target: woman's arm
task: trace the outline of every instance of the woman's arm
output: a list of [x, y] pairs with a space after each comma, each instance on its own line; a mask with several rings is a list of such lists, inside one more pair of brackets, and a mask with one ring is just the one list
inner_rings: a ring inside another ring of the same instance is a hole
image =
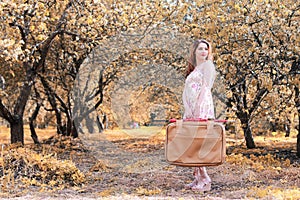
[[204, 65], [203, 74], [203, 82], [205, 83], [203, 83], [206, 87], [211, 88], [212, 88], [215, 78], [216, 74], [215, 67], [212, 61], [211, 62], [210, 60], [206, 62], [202, 65]]

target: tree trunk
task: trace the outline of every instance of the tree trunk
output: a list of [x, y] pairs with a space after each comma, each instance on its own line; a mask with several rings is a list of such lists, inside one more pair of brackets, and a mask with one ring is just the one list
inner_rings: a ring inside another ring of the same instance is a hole
[[35, 130], [34, 123], [32, 122], [30, 122], [31, 139], [32, 138], [34, 142], [34, 144], [35, 144], [39, 145], [40, 143], [38, 139], [38, 137]]
[[249, 115], [248, 117], [247, 113], [243, 112], [239, 112], [238, 114], [237, 112], [237, 117], [240, 119], [242, 127], [244, 134], [245, 139], [247, 148], [250, 149], [257, 147], [255, 145], [255, 143], [252, 135], [252, 131], [249, 123]]
[[94, 122], [92, 118], [88, 115], [87, 115], [85, 120], [86, 122], [86, 126], [88, 130], [89, 133], [94, 133]]
[[74, 120], [73, 119], [72, 127], [72, 131], [71, 136], [75, 138], [78, 138], [78, 131]]
[[96, 123], [98, 128], [98, 132], [100, 133], [103, 132], [104, 128], [104, 126], [100, 119], [98, 115], [96, 117], [97, 122], [96, 120]]
[[67, 136], [71, 136], [75, 138], [79, 137], [78, 136], [78, 132], [77, 127], [78, 123], [76, 123], [76, 118], [75, 120], [70, 118], [68, 115], [67, 117], [66, 130], [64, 134], [63, 135]]
[[38, 141], [38, 137], [36, 133], [34, 125], [34, 121], [35, 121], [41, 106], [38, 102], [37, 105], [35, 109], [35, 110], [32, 115], [29, 119], [30, 124], [29, 122], [31, 134], [31, 136], [35, 144], [40, 144], [39, 139]]
[[55, 112], [56, 119], [57, 123], [57, 134], [65, 135], [66, 127], [64, 123], [63, 125], [61, 114], [60, 108], [59, 110], [58, 107], [56, 100], [55, 93], [52, 89], [47, 81], [43, 76], [39, 76], [40, 79], [42, 83], [46, 94], [49, 102], [52, 108]]
[[291, 128], [291, 120], [287, 118], [285, 125], [284, 123], [285, 133], [286, 131], [285, 137], [289, 137], [290, 136]]
[[297, 141], [297, 155], [300, 159], [300, 127], [298, 124], [298, 128]]
[[14, 121], [11, 124], [10, 122], [10, 126], [11, 130], [10, 129], [11, 137], [11, 144], [16, 143], [20, 142], [20, 143], [24, 144], [24, 137], [23, 122], [23, 118], [21, 117], [15, 117]]
[[23, 118], [26, 104], [30, 95], [33, 82], [34, 76], [33, 72], [31, 70], [27, 70], [26, 74], [27, 78], [28, 81], [24, 83], [24, 84], [21, 89], [20, 94], [17, 99], [16, 103], [14, 107], [14, 114], [12, 114], [12, 119], [10, 122], [11, 132], [10, 130], [11, 136], [11, 143], [16, 143], [20, 142], [20, 143], [24, 144], [24, 135]]
[[250, 126], [247, 122], [247, 124], [242, 124], [245, 138], [246, 142], [246, 145], [248, 149], [251, 149], [256, 147], [255, 144], [252, 134], [252, 131]]
[[296, 84], [294, 88], [295, 92], [295, 103], [298, 113], [298, 127], [297, 142], [297, 155], [300, 159], [300, 99], [299, 94], [300, 96], [300, 90], [298, 86], [297, 88]]
[[53, 110], [55, 110], [55, 114], [57, 123], [57, 134], [61, 135], [59, 134], [63, 135], [65, 134], [66, 128], [64, 124], [62, 122], [61, 112], [57, 109], [57, 107]]

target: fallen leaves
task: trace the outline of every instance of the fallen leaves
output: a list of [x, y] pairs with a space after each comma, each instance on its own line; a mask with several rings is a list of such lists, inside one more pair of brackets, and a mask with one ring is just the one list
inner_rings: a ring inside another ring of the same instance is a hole
[[[54, 137], [41, 147], [30, 145], [25, 148], [17, 145], [9, 146], [2, 151], [0, 171], [3, 164], [13, 166], [5, 171], [4, 175], [1, 179], [2, 189], [4, 185], [7, 192], [11, 194], [19, 187], [24, 191], [31, 191], [35, 187], [39, 192], [34, 195], [39, 195], [48, 192], [58, 195], [65, 192], [69, 193], [75, 198], [96, 196], [105, 199], [126, 199], [152, 197], [164, 197], [188, 199], [202, 197], [234, 199], [246, 198], [261, 199], [299, 199], [299, 193], [297, 189], [300, 185], [299, 164], [278, 142], [270, 143], [266, 141], [264, 147], [253, 150], [247, 150], [244, 146], [228, 143], [228, 153], [226, 161], [223, 165], [207, 168], [208, 172], [212, 179], [212, 191], [204, 193], [196, 193], [190, 190], [184, 189], [184, 185], [192, 180], [193, 168], [180, 167], [168, 165], [163, 156], [164, 150], [164, 135], [148, 138], [121, 138], [116, 133], [107, 139], [112, 146], [104, 146], [101, 142], [94, 138], [89, 141], [89, 150], [83, 146], [78, 139]], [[73, 180], [81, 180], [80, 174], [85, 177], [80, 184], [74, 185]], [[123, 160], [130, 162], [116, 163]], [[96, 155], [105, 155], [103, 158]], [[17, 173], [16, 178], [12, 175]]]
[[258, 198], [264, 198], [268, 197], [268, 199], [272, 197], [276, 199], [300, 199], [300, 192], [298, 188], [286, 189], [279, 188], [271, 186], [267, 186], [269, 187], [254, 187], [250, 188], [250, 190], [247, 195], [247, 197]]
[[161, 190], [159, 189], [149, 189], [142, 187], [138, 187], [136, 190], [137, 194], [139, 195], [146, 196], [150, 196], [154, 195], [162, 193], [161, 192]]
[[112, 167], [109, 166], [104, 162], [100, 160], [98, 161], [97, 162], [97, 163], [92, 166], [89, 171], [91, 172], [106, 171], [110, 171], [108, 170]]
[[76, 166], [72, 161], [68, 160], [60, 160], [56, 157], [54, 153], [48, 154], [37, 153], [37, 152], [27, 147], [16, 146], [14, 145], [9, 145], [6, 149], [2, 149], [1, 156], [0, 168], [0, 172], [2, 176], [0, 181], [2, 184], [2, 191], [7, 191], [15, 189], [14, 187], [16, 184], [20, 184], [24, 186], [36, 186], [50, 188], [56, 187], [61, 189], [65, 187], [79, 185], [83, 184], [85, 181], [85, 176]]
[[241, 154], [232, 154], [228, 156], [227, 155], [226, 161], [232, 164], [239, 165], [245, 169], [250, 168], [258, 172], [259, 172], [266, 169], [271, 170], [275, 170], [279, 171], [290, 166], [290, 160], [288, 159], [285, 160], [277, 159], [272, 155], [270, 154], [258, 156], [256, 156], [252, 154], [249, 158]]

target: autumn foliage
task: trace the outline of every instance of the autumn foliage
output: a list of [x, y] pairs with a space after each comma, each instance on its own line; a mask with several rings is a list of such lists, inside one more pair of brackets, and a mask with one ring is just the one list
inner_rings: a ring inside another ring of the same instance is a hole
[[[261, 148], [255, 138], [281, 136], [280, 141], [297, 138], [294, 144], [295, 150], [288, 152], [300, 158], [300, 128], [299, 124], [300, 108], [300, 77], [300, 39], [299, 35], [300, 5], [298, 0], [253, 0], [225, 1], [218, 0], [200, 1], [114, 1], [89, 0], [85, 1], [3, 0], [0, 4], [0, 115], [2, 125], [10, 127], [10, 142], [24, 144], [24, 126], [29, 125], [32, 139], [37, 146], [41, 143], [35, 129], [51, 126], [56, 127], [57, 137], [79, 138], [82, 134], [108, 131], [112, 129], [131, 129], [133, 122], [146, 130], [153, 120], [162, 121], [161, 126], [170, 118], [178, 118], [182, 116], [181, 92], [184, 81], [184, 74], [189, 47], [194, 39], [205, 38], [213, 44], [214, 60], [218, 74], [213, 93], [216, 97], [218, 116], [235, 122], [227, 125], [228, 133], [239, 139], [243, 139], [247, 149]], [[1, 161], [3, 186], [5, 190], [15, 181], [21, 179], [31, 185], [79, 185], [85, 182], [85, 177], [70, 161], [60, 161], [53, 155], [20, 147], [16, 148], [7, 147], [2, 149]], [[288, 160], [277, 160], [271, 155], [243, 157], [243, 152], [236, 152], [233, 156], [229, 155], [228, 162], [233, 165], [245, 165], [253, 167], [255, 173], [271, 164], [277, 171], [291, 167]], [[156, 188], [149, 190], [142, 186], [137, 189], [138, 194], [158, 195], [161, 191]], [[98, 163], [98, 167], [104, 167], [103, 163]], [[256, 191], [263, 196], [263, 191]], [[283, 150], [288, 147], [282, 146]]]

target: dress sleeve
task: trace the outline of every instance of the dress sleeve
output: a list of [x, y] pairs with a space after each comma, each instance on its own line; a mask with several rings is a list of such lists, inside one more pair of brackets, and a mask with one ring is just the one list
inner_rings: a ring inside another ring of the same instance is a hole
[[215, 67], [212, 61], [211, 62], [210, 60], [205, 63], [204, 62], [203, 78], [203, 83], [206, 87], [211, 88], [212, 88], [215, 78], [216, 74]]

